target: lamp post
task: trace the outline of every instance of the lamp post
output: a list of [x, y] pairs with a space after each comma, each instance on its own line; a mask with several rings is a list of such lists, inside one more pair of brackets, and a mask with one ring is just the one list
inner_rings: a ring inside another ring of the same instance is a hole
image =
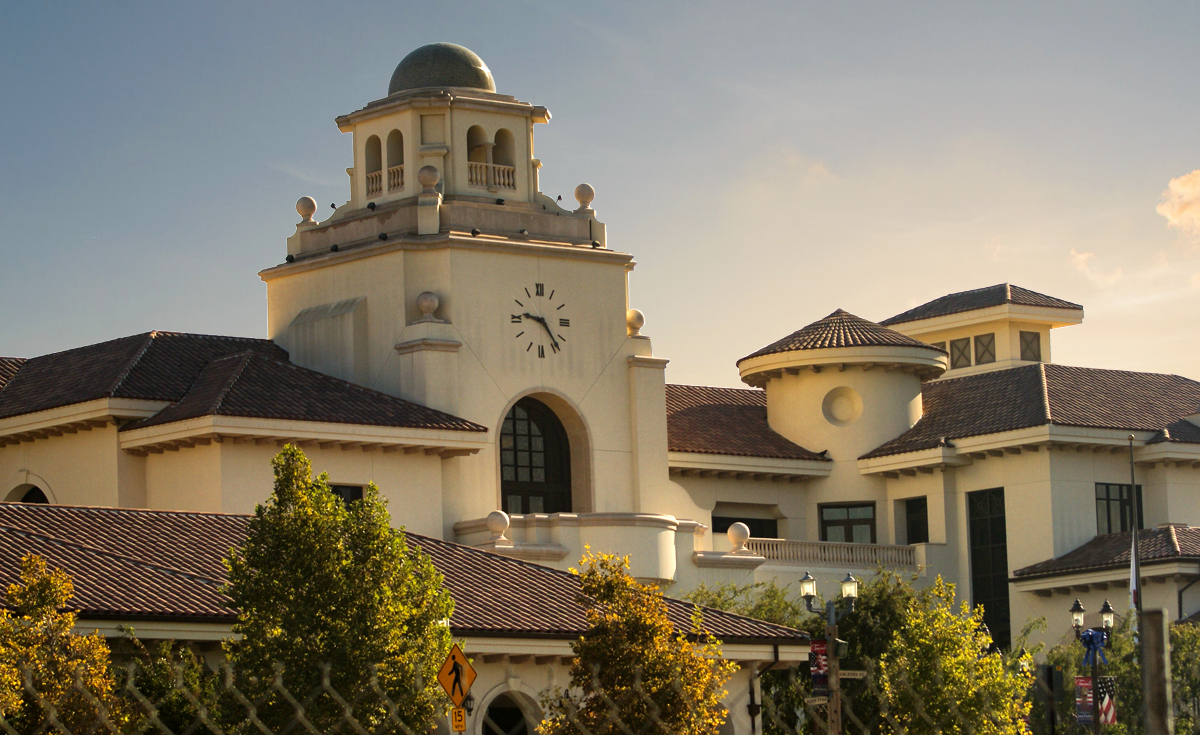
[[[838, 630], [837, 623], [846, 613], [854, 611], [860, 583], [852, 574], [848, 573], [841, 583], [841, 597], [849, 603], [839, 614], [833, 600], [826, 601], [825, 609], [826, 617], [826, 649], [828, 660], [829, 701], [828, 706], [828, 735], [841, 735], [841, 715], [840, 658], [843, 652], [839, 650]], [[817, 594], [816, 580], [808, 571], [800, 581], [800, 594], [805, 600], [808, 612], [819, 612], [819, 608], [814, 608], [813, 602]]]
[[[1084, 641], [1087, 654], [1084, 659], [1091, 658], [1092, 728], [1094, 735], [1100, 735], [1101, 729], [1100, 716], [1099, 677], [1099, 662], [1101, 654], [1098, 646], [1094, 647], [1094, 635]], [[1102, 637], [1102, 648], [1109, 648], [1111, 644], [1111, 634], [1115, 620], [1115, 612], [1107, 598], [1101, 610], [1102, 627], [1089, 630], [1088, 633], [1099, 633]], [[1083, 640], [1085, 611], [1078, 597], [1070, 609], [1072, 624], [1077, 640]]]

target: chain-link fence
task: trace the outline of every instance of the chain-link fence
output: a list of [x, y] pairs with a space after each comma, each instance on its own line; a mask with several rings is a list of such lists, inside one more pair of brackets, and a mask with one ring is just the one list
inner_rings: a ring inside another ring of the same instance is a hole
[[[636, 675], [628, 689], [598, 693], [600, 718], [582, 716], [589, 705], [572, 692], [544, 691], [541, 706], [565, 714], [555, 721], [530, 707], [513, 717], [492, 708], [476, 709], [466, 731], [486, 735], [653, 735], [681, 735], [708, 731], [717, 735], [898, 735], [1034, 733], [1038, 735], [1080, 735], [1092, 731], [1092, 724], [1080, 721], [1073, 682], [1060, 682], [1056, 691], [1053, 677], [1029, 671], [1020, 697], [997, 697], [1006, 689], [964, 679], [964, 670], [937, 662], [904, 670], [882, 670], [874, 661], [854, 662], [853, 678], [822, 682], [829, 688], [815, 690], [807, 666], [763, 671], [749, 667], [728, 683], [723, 706], [709, 717], [680, 718], [676, 708], [687, 682], [670, 682], [671, 692], [650, 690]], [[135, 660], [114, 668], [99, 683], [80, 674], [61, 682], [40, 680], [37, 667], [23, 667], [18, 681], [0, 682], [0, 731], [13, 735], [120, 733], [159, 733], [175, 735], [274, 735], [343, 733], [358, 735], [449, 733], [448, 703], [440, 699], [423, 715], [394, 683], [374, 669], [346, 691], [339, 691], [328, 665], [301, 684], [277, 667], [273, 678], [242, 677], [225, 663], [213, 671], [202, 664], [145, 665]], [[1174, 663], [1176, 735], [1198, 733], [1200, 659], [1187, 653]], [[1142, 732], [1140, 702], [1122, 683], [1115, 692], [1113, 723], [1102, 726], [1106, 734], [1134, 735]], [[757, 682], [752, 696], [745, 675]], [[419, 679], [410, 690], [424, 691]]]

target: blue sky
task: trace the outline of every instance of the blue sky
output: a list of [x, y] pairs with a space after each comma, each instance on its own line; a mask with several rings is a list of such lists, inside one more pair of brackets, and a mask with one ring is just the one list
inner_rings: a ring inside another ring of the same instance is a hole
[[[609, 245], [637, 256], [630, 301], [645, 312], [656, 353], [671, 358], [670, 381], [736, 385], [735, 359], [840, 307], [876, 321], [944, 293], [1009, 281], [1085, 304], [1085, 325], [1054, 332], [1055, 362], [1200, 375], [1200, 173], [1200, 99], [1196, 61], [1200, 56], [1200, 4], [836, 2], [644, 3], [23, 3], [8, 7], [0, 31], [0, 263], [0, 354], [31, 356], [152, 329], [263, 336], [266, 328], [265, 289], [256, 271], [281, 261], [301, 194], [340, 204], [348, 195], [349, 137], [338, 132], [332, 118], [385, 95], [392, 68], [410, 49], [435, 40], [463, 43], [490, 65], [500, 91], [551, 109], [554, 122], [536, 129], [543, 190], [570, 200], [574, 185], [586, 180], [598, 190], [594, 206], [609, 228]], [[1173, 179], [1174, 199], [1160, 207]]]

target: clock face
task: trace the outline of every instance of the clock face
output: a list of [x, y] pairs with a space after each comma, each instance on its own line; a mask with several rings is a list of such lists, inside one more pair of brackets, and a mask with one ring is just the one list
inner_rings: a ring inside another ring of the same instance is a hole
[[524, 352], [535, 359], [542, 359], [559, 354], [565, 349], [571, 324], [562, 294], [542, 283], [535, 283], [530, 286], [522, 286], [520, 292], [513, 300], [509, 317], [515, 340]]

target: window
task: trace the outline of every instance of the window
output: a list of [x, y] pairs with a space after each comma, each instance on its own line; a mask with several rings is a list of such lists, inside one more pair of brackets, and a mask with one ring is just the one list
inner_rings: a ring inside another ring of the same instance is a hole
[[45, 504], [49, 504], [49, 499], [39, 487], [35, 486], [30, 486], [20, 497], [18, 501], [22, 503]]
[[1020, 331], [1020, 360], [1039, 362], [1041, 361], [1040, 337], [1040, 333]]
[[[1130, 485], [1126, 484], [1096, 483], [1096, 492], [1097, 535], [1131, 531], [1136, 521], [1144, 521], [1142, 514], [1142, 487], [1138, 485], [1134, 494], [1130, 492]], [[1134, 512], [1134, 504], [1136, 500], [1136, 518]], [[1139, 531], [1142, 527], [1142, 523], [1138, 523]]]
[[1003, 488], [967, 493], [972, 605], [983, 606], [983, 618], [996, 646], [1000, 648], [1008, 648], [1010, 644], [1010, 622], [1005, 503]]
[[910, 498], [905, 501], [905, 515], [906, 533], [905, 538], [907, 544], [925, 543], [929, 542], [928, 525], [928, 506], [926, 497]]
[[496, 132], [494, 149], [493, 154], [493, 163], [505, 166], [515, 166], [515, 137], [510, 131], [502, 128]]
[[363, 499], [363, 486], [357, 485], [330, 485], [330, 489], [332, 493], [340, 498], [348, 506], [351, 502]]
[[864, 504], [820, 505], [821, 535], [823, 541], [834, 542], [875, 543], [876, 536], [875, 527], [875, 507], [873, 503]]
[[511, 514], [571, 512], [569, 444], [564, 427], [550, 408], [536, 399], [526, 398], [519, 400], [503, 421], [500, 436], [502, 499], [504, 510]]
[[943, 342], [930, 343], [930, 346], [943, 350], [946, 350], [946, 341], [941, 341]]
[[720, 516], [712, 516], [712, 529], [714, 534], [725, 533], [733, 523], [740, 522], [746, 524], [750, 531], [750, 536], [756, 538], [778, 538], [778, 521], [774, 519], [751, 518]]
[[950, 368], [955, 369], [969, 367], [971, 366], [971, 342], [970, 338], [964, 338], [950, 341]]
[[527, 735], [531, 730], [523, 712], [519, 705], [507, 694], [500, 694], [489, 705], [484, 718], [483, 729], [484, 735]]
[[975, 351], [975, 365], [992, 363], [996, 360], [995, 337], [994, 333], [977, 335], [974, 339]]

